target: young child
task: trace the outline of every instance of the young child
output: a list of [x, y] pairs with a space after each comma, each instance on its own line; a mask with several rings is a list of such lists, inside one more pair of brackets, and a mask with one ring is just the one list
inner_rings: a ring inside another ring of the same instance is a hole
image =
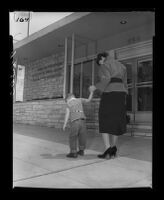
[[[93, 93], [95, 89], [94, 86], [90, 86], [89, 88], [90, 94], [88, 98], [89, 99], [81, 98], [74, 98], [76, 97], [72, 94], [68, 94], [66, 100], [67, 105], [66, 109], [66, 113], [63, 128], [64, 131], [65, 129], [68, 121], [70, 118], [70, 124], [71, 130], [70, 132], [69, 139], [70, 153], [66, 156], [72, 158], [77, 158], [78, 154], [79, 155], [83, 156], [86, 145], [86, 123], [85, 121], [86, 117], [83, 110], [83, 106], [82, 103], [85, 102], [90, 102], [93, 96]], [[79, 151], [77, 151], [77, 150], [77, 143], [78, 141]]]

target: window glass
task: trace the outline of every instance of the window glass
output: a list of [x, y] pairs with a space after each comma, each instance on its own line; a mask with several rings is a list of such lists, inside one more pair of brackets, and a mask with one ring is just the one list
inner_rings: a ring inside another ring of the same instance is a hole
[[[98, 74], [99, 72], [99, 67], [101, 67], [97, 65], [96, 60], [95, 58], [94, 63], [94, 84], [98, 83], [100, 80], [100, 78]], [[95, 90], [94, 94], [94, 98], [100, 98], [101, 92], [99, 90]]]
[[126, 107], [127, 111], [132, 111], [132, 90], [130, 87], [128, 90], [128, 95], [126, 95]]
[[152, 80], [152, 60], [148, 60], [144, 61], [140, 61], [138, 62], [137, 71], [138, 71], [137, 75], [137, 79], [138, 83], [143, 82], [153, 81]]
[[74, 73], [73, 88], [73, 92], [75, 96], [75, 97], [79, 98], [80, 96], [80, 83], [81, 69], [81, 64], [75, 64], [74, 67]]
[[130, 63], [122, 62], [121, 63], [126, 67], [127, 73], [127, 84], [133, 83], [132, 82], [132, 63], [128, 62]]
[[139, 87], [141, 88], [137, 88], [138, 96], [138, 111], [152, 111], [152, 87]]
[[83, 62], [83, 68], [82, 72], [83, 70], [82, 77], [82, 97], [84, 98], [88, 98], [89, 94], [89, 90], [88, 89], [89, 87], [92, 83], [92, 61], [86, 61], [88, 62]]

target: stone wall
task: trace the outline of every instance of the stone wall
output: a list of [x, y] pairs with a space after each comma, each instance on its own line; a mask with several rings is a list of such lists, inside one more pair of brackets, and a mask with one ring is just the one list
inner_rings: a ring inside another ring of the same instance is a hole
[[[35, 125], [51, 127], [57, 128], [61, 128], [63, 127], [65, 112], [66, 104], [64, 100], [62, 99], [55, 99], [53, 100], [39, 100], [35, 101], [23, 102], [20, 103], [18, 102], [13, 105], [13, 119], [14, 123], [18, 123]], [[86, 121], [88, 130], [92, 130], [97, 133], [98, 131], [98, 112], [99, 100], [93, 100], [92, 102], [84, 104], [84, 109], [87, 119]]]
[[[65, 112], [66, 104], [64, 100], [62, 99], [55, 99], [53, 100], [47, 100], [33, 101], [18, 103], [18, 102], [13, 105], [13, 122], [16, 123], [35, 125], [57, 128], [58, 129], [62, 129], [64, 121]], [[84, 111], [87, 117], [86, 121], [88, 133], [90, 133], [99, 134], [98, 113], [99, 101], [100, 100], [96, 99], [88, 103], [84, 104]], [[150, 124], [136, 124], [134, 125], [128, 125], [127, 127], [127, 131], [126, 135], [147, 136], [152, 136], [152, 125]], [[68, 128], [70, 127], [68, 123]]]
[[15, 103], [13, 107], [13, 121], [16, 123], [30, 124], [37, 125], [52, 127], [54, 127], [58, 128], [62, 127], [63, 119], [64, 121], [65, 104], [64, 100], [42, 100], [40, 101], [34, 101], [18, 103]]

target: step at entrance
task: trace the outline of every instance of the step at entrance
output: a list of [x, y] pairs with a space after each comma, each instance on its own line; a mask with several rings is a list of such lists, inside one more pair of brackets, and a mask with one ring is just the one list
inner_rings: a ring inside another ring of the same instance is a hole
[[152, 124], [150, 123], [131, 123], [127, 125], [127, 133], [126, 135], [143, 136], [153, 137], [152, 136]]

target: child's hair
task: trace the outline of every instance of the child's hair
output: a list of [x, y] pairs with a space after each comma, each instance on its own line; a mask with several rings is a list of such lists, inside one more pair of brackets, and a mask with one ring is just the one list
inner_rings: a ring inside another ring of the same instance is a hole
[[66, 102], [69, 98], [74, 97], [76, 96], [72, 93], [68, 93], [65, 98], [65, 100]]

